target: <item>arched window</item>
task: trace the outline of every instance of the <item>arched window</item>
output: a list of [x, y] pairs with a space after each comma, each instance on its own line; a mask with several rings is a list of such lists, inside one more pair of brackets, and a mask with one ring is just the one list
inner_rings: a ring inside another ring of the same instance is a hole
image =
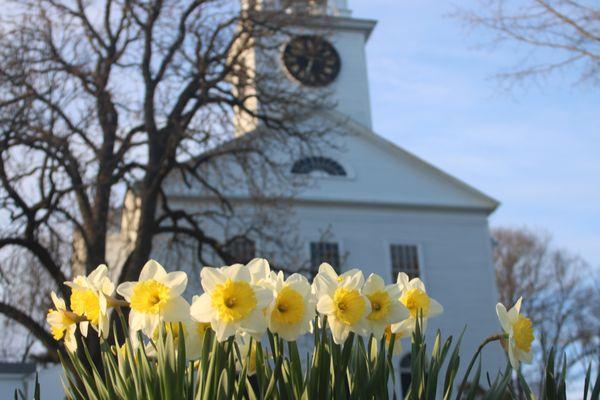
[[295, 174], [309, 174], [314, 171], [320, 171], [332, 176], [348, 176], [343, 166], [334, 160], [326, 157], [313, 156], [311, 157], [306, 157], [295, 162], [290, 171]]
[[412, 378], [411, 375], [411, 355], [407, 354], [401, 359], [400, 364], [400, 380], [403, 398], [407, 395], [410, 387]]
[[252, 240], [242, 236], [238, 236], [230, 240], [225, 246], [226, 251], [229, 253], [235, 263], [246, 264], [255, 257], [256, 249], [255, 242]]

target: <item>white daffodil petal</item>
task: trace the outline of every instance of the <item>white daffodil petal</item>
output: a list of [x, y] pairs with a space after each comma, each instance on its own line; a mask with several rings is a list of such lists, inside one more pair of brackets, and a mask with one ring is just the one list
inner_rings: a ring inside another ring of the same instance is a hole
[[188, 279], [187, 274], [182, 271], [178, 271], [174, 272], [171, 272], [162, 277], [157, 280], [165, 285], [170, 288], [170, 296], [180, 296], [184, 292], [187, 285]]
[[439, 302], [432, 298], [430, 298], [429, 317], [433, 317], [439, 315], [443, 313], [443, 307]]
[[227, 279], [223, 272], [216, 268], [210, 267], [203, 267], [200, 274], [201, 280], [201, 284], [205, 292], [212, 292], [216, 286], [223, 284]]
[[130, 302], [133, 294], [133, 291], [135, 287], [138, 282], [122, 282], [117, 288], [117, 293], [123, 297], [126, 301]]
[[200, 296], [194, 296], [190, 310], [191, 317], [195, 320], [199, 322], [210, 322], [214, 316], [215, 312], [212, 306], [210, 294], [205, 293]]
[[156, 261], [151, 259], [145, 264], [140, 273], [139, 281], [144, 281], [153, 279], [157, 280], [165, 276], [166, 272], [164, 268]]
[[512, 327], [509, 320], [508, 319], [507, 311], [504, 305], [500, 303], [499, 302], [496, 306], [496, 312], [500, 323], [502, 328], [506, 333], [510, 333], [512, 331]]
[[188, 321], [190, 318], [190, 305], [183, 298], [178, 296], [170, 299], [163, 307], [162, 311], [162, 315], [165, 322], [179, 322]]
[[323, 315], [327, 315], [331, 314], [335, 312], [335, 305], [332, 298], [329, 296], [323, 296], [318, 300], [317, 307], [317, 311]]

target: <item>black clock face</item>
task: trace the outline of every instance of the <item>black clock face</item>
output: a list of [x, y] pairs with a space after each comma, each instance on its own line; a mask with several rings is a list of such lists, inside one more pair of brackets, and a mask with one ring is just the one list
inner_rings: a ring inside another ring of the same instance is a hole
[[327, 85], [334, 81], [338, 75], [341, 67], [341, 61], [339, 55], [331, 43], [319, 36], [308, 35], [294, 37], [286, 46], [283, 55], [283, 60], [287, 69], [292, 76], [304, 85], [317, 87]]

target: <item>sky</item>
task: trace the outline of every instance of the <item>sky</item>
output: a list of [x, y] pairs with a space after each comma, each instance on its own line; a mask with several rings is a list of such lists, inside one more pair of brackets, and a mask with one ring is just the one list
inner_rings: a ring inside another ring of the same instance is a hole
[[[448, 16], [456, 3], [445, 0], [349, 0], [354, 17], [374, 19], [379, 21], [367, 46], [370, 91], [374, 128], [376, 132], [420, 157], [499, 200], [502, 204], [490, 218], [491, 226], [525, 226], [550, 233], [556, 245], [580, 255], [598, 270], [600, 265], [600, 89], [587, 84], [577, 84], [575, 72], [566, 72], [541, 82], [529, 82], [506, 91], [493, 75], [520, 62], [525, 52], [513, 45], [492, 48], [481, 44], [489, 41], [485, 31], [468, 32], [462, 22]], [[461, 0], [462, 7], [474, 4], [468, 0]]]

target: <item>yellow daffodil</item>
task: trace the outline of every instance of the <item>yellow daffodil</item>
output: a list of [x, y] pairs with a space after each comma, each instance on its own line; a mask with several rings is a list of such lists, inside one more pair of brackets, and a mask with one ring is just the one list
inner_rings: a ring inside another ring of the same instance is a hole
[[280, 337], [288, 341], [295, 341], [299, 336], [304, 334], [309, 331], [311, 322], [316, 314], [315, 309], [315, 299], [311, 292], [311, 287], [307, 279], [303, 276], [297, 273], [293, 274], [285, 281], [284, 274], [280, 271], [276, 276], [274, 272], [270, 281], [273, 291], [274, 299], [267, 311], [268, 322], [268, 326], [271, 332], [279, 334]]
[[114, 294], [115, 286], [108, 277], [108, 267], [103, 264], [99, 266], [87, 276], [80, 275], [69, 281], [64, 283], [71, 288], [70, 302], [72, 311], [76, 314], [88, 320], [80, 322], [80, 329], [83, 336], [87, 336], [88, 327], [89, 323], [104, 338], [108, 337], [109, 326], [108, 299]]
[[180, 271], [167, 273], [163, 267], [156, 261], [150, 260], [144, 266], [140, 274], [139, 281], [135, 282], [124, 282], [118, 286], [117, 291], [130, 304], [129, 325], [130, 331], [133, 335], [140, 330], [149, 337], [152, 336], [161, 322], [181, 322], [189, 319], [189, 305], [181, 296], [187, 286], [187, 275]]
[[74, 313], [67, 310], [65, 302], [62, 298], [60, 298], [53, 292], [51, 292], [51, 297], [55, 308], [50, 310], [47, 315], [47, 321], [51, 328], [51, 332], [55, 340], [59, 340], [64, 339], [65, 346], [69, 351], [74, 352], [77, 350], [77, 342], [75, 336], [75, 332], [77, 327], [77, 323], [81, 321], [81, 317]]
[[402, 352], [402, 346], [401, 339], [402, 339], [407, 336], [405, 336], [402, 332], [397, 333], [393, 333], [391, 328], [391, 324], [385, 327], [384, 335], [386, 342], [386, 346], [390, 347], [389, 346], [392, 339], [392, 335], [396, 335], [394, 337], [394, 342], [393, 355], [400, 355]]
[[350, 270], [339, 276], [329, 264], [324, 263], [319, 266], [319, 271], [313, 282], [313, 290], [318, 297], [317, 310], [321, 315], [327, 316], [327, 321], [332, 333], [335, 344], [343, 344], [351, 331], [367, 337], [370, 332], [367, 317], [372, 312], [370, 301], [360, 292], [364, 282], [364, 277], [361, 271], [356, 269]]
[[246, 362], [248, 362], [247, 371], [246, 369], [247, 376], [251, 376], [255, 374], [257, 365], [256, 362], [256, 357], [257, 341], [250, 335], [246, 333], [242, 332], [238, 332], [235, 336], [235, 340], [238, 345], [242, 359], [240, 360], [236, 358], [236, 369], [241, 372]]
[[363, 287], [362, 292], [370, 301], [372, 311], [367, 317], [367, 321], [371, 332], [377, 340], [382, 338], [386, 329], [390, 324], [399, 322], [409, 317], [409, 312], [405, 305], [400, 302], [400, 289], [398, 285], [392, 284], [386, 286], [382, 277], [372, 273], [368, 278]]
[[238, 264], [227, 267], [219, 268], [204, 267], [201, 272], [201, 283], [205, 293], [200, 296], [194, 296], [191, 308], [191, 317], [198, 322], [209, 322], [217, 340], [221, 342], [232, 336], [239, 330], [258, 337], [266, 332], [267, 324], [265, 310], [270, 304], [273, 298], [272, 290], [253, 284], [251, 274], [247, 266]]
[[519, 298], [513, 307], [508, 312], [503, 304], [498, 303], [496, 307], [496, 311], [501, 325], [508, 337], [507, 351], [510, 362], [514, 369], [518, 369], [519, 362], [530, 363], [532, 359], [531, 346], [534, 339], [534, 334], [531, 320], [520, 313], [522, 298]]
[[428, 318], [436, 316], [443, 312], [443, 308], [441, 304], [427, 294], [424, 283], [418, 278], [409, 279], [407, 273], [399, 273], [397, 281], [397, 284], [401, 290], [400, 300], [408, 310], [410, 314], [408, 318], [396, 324], [392, 324], [392, 332], [404, 336], [408, 336], [412, 334], [416, 326], [417, 317], [422, 318], [422, 324], [421, 329], [425, 331]]

